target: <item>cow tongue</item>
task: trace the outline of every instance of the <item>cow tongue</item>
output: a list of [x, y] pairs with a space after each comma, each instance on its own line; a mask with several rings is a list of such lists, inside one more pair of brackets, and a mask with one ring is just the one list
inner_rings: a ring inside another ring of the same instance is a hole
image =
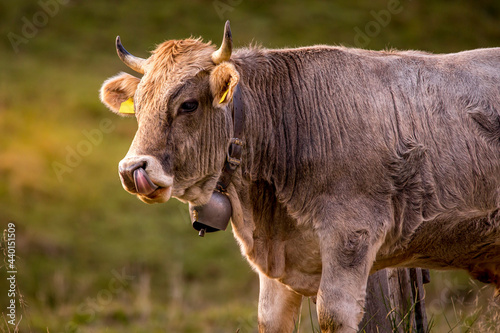
[[139, 194], [146, 195], [146, 196], [150, 194], [155, 191], [158, 187], [152, 182], [147, 174], [143, 168], [139, 168], [135, 170], [133, 175], [135, 184], [136, 190]]

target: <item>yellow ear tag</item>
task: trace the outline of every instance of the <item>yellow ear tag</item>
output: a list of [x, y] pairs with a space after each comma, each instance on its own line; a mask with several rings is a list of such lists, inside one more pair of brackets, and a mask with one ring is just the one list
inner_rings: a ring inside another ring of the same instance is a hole
[[221, 98], [219, 102], [219, 104], [222, 104], [224, 102], [229, 91], [229, 82], [228, 84], [228, 88], [225, 92]]
[[126, 114], [133, 114], [135, 113], [134, 108], [134, 103], [132, 98], [129, 98], [129, 99], [122, 103], [121, 104], [119, 111], [119, 113]]

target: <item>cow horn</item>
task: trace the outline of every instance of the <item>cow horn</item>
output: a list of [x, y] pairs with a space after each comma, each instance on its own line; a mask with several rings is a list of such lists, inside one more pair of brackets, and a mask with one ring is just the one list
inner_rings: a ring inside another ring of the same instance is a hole
[[231, 33], [229, 19], [225, 24], [223, 40], [221, 45], [219, 49], [212, 54], [212, 59], [215, 64], [220, 64], [221, 62], [229, 60], [231, 56], [232, 50], [232, 35]]
[[120, 37], [118, 36], [117, 35], [116, 42], [116, 47], [117, 53], [120, 59], [129, 67], [135, 71], [139, 73], [144, 74], [144, 70], [143, 67], [145, 60], [145, 59], [134, 56], [127, 51], [123, 46], [121, 43]]

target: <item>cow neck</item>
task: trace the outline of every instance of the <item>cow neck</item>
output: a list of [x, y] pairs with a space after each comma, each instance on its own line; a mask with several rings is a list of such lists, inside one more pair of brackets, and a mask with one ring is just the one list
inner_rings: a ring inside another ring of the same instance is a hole
[[217, 183], [216, 190], [222, 193], [226, 193], [233, 174], [240, 165], [243, 148], [242, 133], [243, 135], [243, 122], [244, 106], [239, 86], [239, 83], [235, 88], [233, 96], [233, 136], [230, 141], [226, 159], [221, 175]]

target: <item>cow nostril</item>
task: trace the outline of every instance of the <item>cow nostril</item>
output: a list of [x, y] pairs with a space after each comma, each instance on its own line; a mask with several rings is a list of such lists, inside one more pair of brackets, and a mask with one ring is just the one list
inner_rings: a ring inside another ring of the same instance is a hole
[[147, 162], [145, 161], [138, 161], [140, 162], [130, 163], [120, 163], [119, 168], [119, 172], [122, 173], [126, 173], [130, 175], [132, 175], [136, 169], [143, 168], [144, 170], [147, 166]]

